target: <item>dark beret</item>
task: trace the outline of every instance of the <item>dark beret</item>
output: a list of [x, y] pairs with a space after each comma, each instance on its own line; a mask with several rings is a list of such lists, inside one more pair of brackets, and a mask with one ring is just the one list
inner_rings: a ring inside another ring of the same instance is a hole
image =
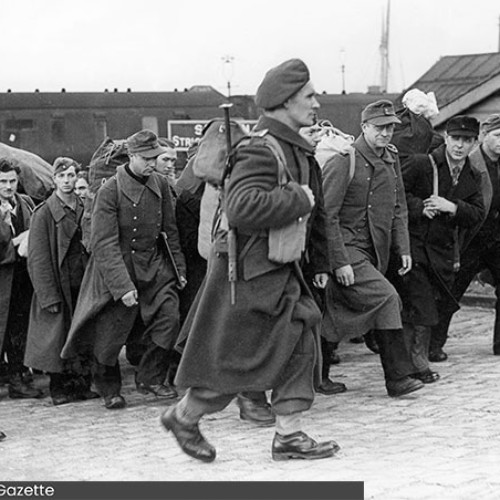
[[396, 115], [394, 107], [391, 101], [387, 100], [380, 100], [369, 104], [362, 110], [361, 120], [363, 123], [367, 122], [379, 126], [391, 124], [400, 124], [401, 120]]
[[291, 59], [269, 70], [266, 74], [257, 91], [255, 101], [257, 106], [264, 109], [272, 109], [281, 105], [305, 86], [310, 79], [309, 70], [303, 61], [299, 59]]
[[146, 129], [138, 132], [127, 138], [126, 143], [128, 152], [131, 154], [139, 154], [146, 158], [153, 158], [158, 156], [164, 152], [164, 149], [159, 144], [157, 135], [151, 131]]
[[462, 115], [457, 115], [449, 120], [446, 125], [446, 131], [448, 135], [462, 136], [471, 137], [477, 137], [479, 134], [479, 130], [480, 126], [479, 121], [475, 118], [470, 116]]
[[484, 132], [487, 133], [500, 128], [500, 114], [492, 114], [487, 117], [485, 121], [481, 125]]

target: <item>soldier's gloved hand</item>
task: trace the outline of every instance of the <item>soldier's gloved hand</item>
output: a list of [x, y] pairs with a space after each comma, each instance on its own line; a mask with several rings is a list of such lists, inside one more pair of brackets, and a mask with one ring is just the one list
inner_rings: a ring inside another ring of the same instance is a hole
[[59, 313], [61, 309], [61, 304], [59, 303], [48, 306], [47, 308], [46, 308], [49, 313], [54, 314]]
[[345, 265], [335, 270], [335, 275], [338, 283], [344, 286], [349, 286], [355, 283], [354, 273], [353, 269], [351, 265]]
[[311, 189], [308, 185], [300, 185], [300, 186], [304, 191], [307, 195], [311, 204], [311, 208], [314, 207], [315, 203], [315, 198], [313, 193]]
[[138, 304], [137, 298], [138, 298], [137, 290], [133, 290], [126, 293], [126, 294], [121, 297], [121, 299], [123, 303], [126, 307], [130, 307], [134, 306]]

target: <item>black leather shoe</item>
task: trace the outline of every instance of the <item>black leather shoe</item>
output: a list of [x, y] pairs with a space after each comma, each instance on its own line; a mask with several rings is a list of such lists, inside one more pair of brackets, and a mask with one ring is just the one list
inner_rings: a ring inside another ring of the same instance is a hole
[[104, 398], [105, 406], [106, 408], [111, 410], [114, 409], [121, 409], [125, 408], [126, 404], [126, 402], [124, 398], [120, 395], [115, 395], [113, 396], [107, 396]]
[[272, 426], [276, 423], [276, 418], [271, 409], [271, 406], [266, 402], [255, 401], [239, 394], [237, 398], [237, 403], [240, 409], [240, 418], [243, 420], [248, 421], [260, 427], [267, 427]]
[[316, 392], [326, 395], [330, 395], [342, 393], [347, 391], [347, 388], [345, 384], [337, 382], [334, 382], [328, 378], [323, 378], [320, 385], [316, 388]]
[[137, 390], [142, 394], [154, 394], [156, 397], [164, 399], [175, 399], [178, 395], [173, 387], [162, 384], [149, 385], [142, 383], [137, 383]]
[[93, 391], [89, 389], [88, 390], [80, 391], [74, 394], [76, 399], [81, 401], [95, 399], [100, 398], [100, 395]]
[[275, 434], [272, 445], [272, 458], [277, 461], [295, 459], [308, 459], [308, 460], [332, 457], [340, 448], [337, 443], [333, 441], [329, 441], [318, 443], [302, 431], [297, 432], [284, 436], [277, 433]]
[[429, 361], [434, 362], [442, 362], [447, 360], [448, 359], [448, 355], [440, 348], [436, 348], [436, 349], [430, 351], [429, 354]]
[[76, 401], [76, 397], [72, 395], [64, 394], [58, 394], [60, 395], [56, 395], [52, 396], [52, 402], [54, 406], [57, 406], [74, 402]]
[[436, 372], [433, 371], [429, 369], [429, 370], [424, 371], [422, 372], [418, 372], [409, 376], [412, 378], [417, 379], [421, 381], [425, 384], [428, 384], [433, 383], [439, 380], [440, 379], [440, 375]]
[[6, 438], [6, 434], [0, 431], [0, 441], [4, 440]]
[[376, 341], [374, 332], [373, 331], [369, 331], [368, 333], [364, 335], [364, 337], [365, 343], [369, 350], [370, 350], [374, 353], [378, 354], [380, 353], [380, 349]]
[[204, 438], [199, 429], [198, 424], [187, 424], [183, 423], [176, 417], [174, 405], [164, 412], [161, 418], [161, 422], [165, 429], [173, 433], [180, 447], [188, 455], [203, 462], [211, 462], [215, 460], [216, 456], [216, 449]]
[[398, 397], [414, 392], [423, 388], [425, 383], [417, 379], [412, 378], [408, 376], [400, 380], [390, 381], [386, 381], [387, 394], [391, 397]]
[[34, 398], [36, 399], [44, 397], [44, 395], [42, 391], [34, 387], [33, 383], [28, 383], [23, 381], [20, 376], [10, 381], [8, 387], [9, 397], [12, 399], [29, 399]]

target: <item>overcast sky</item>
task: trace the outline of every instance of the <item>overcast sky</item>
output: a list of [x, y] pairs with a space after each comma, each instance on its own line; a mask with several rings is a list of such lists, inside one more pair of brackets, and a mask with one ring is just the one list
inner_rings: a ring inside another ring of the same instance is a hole
[[[226, 92], [226, 81], [230, 77], [233, 94], [253, 94], [267, 69], [291, 57], [300, 57], [308, 64], [317, 92], [337, 93], [342, 90], [341, 54], [344, 50], [346, 90], [365, 92], [368, 86], [379, 83], [380, 60], [379, 56], [384, 0], [142, 0], [0, 0], [0, 91], [59, 91], [64, 87], [68, 91], [102, 91], [106, 88], [139, 91], [169, 91], [197, 85], [211, 85], [222, 92]], [[391, 0], [391, 11], [389, 92], [398, 92], [410, 85], [443, 55], [498, 52], [500, 0]], [[226, 54], [234, 59], [230, 65], [222, 62]]]

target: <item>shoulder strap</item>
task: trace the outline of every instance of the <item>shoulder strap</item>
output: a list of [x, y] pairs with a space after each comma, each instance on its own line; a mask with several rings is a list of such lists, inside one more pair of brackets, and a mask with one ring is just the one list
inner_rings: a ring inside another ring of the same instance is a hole
[[356, 148], [352, 147], [349, 151], [350, 162], [349, 167], [349, 183], [351, 182], [354, 176], [355, 170], [355, 149]]
[[275, 137], [271, 135], [267, 134], [262, 137], [265, 142], [267, 147], [272, 151], [275, 156], [277, 160], [278, 166], [278, 184], [281, 186], [285, 185], [292, 177], [286, 165], [286, 161], [283, 149]]
[[438, 187], [439, 189], [438, 182], [438, 172], [436, 163], [432, 155], [428, 155], [433, 171], [433, 189], [432, 194], [436, 196], [438, 196]]

